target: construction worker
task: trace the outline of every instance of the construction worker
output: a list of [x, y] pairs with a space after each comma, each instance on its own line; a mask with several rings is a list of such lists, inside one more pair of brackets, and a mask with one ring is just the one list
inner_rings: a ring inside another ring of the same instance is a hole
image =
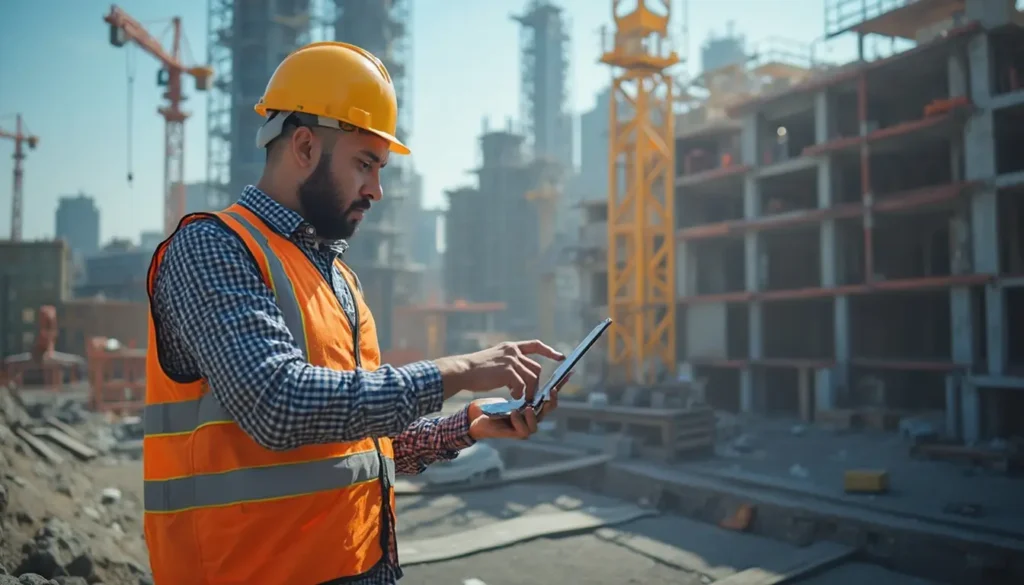
[[397, 557], [393, 484], [395, 472], [418, 473], [433, 461], [454, 459], [460, 449], [484, 438], [525, 438], [537, 430], [537, 415], [530, 409], [507, 420], [481, 416], [478, 400], [447, 418], [420, 418], [440, 410], [443, 400], [462, 390], [479, 392], [507, 386], [516, 398], [534, 393], [542, 369], [530, 354], [558, 360], [565, 357], [539, 341], [506, 343], [475, 353], [395, 367], [381, 364], [375, 325], [355, 275], [341, 260], [348, 239], [374, 203], [382, 198], [380, 174], [391, 153], [408, 154], [410, 150], [396, 138], [397, 103], [393, 85], [384, 65], [368, 52], [346, 43], [314, 43], [289, 55], [276, 70], [255, 110], [267, 119], [257, 134], [257, 146], [266, 149], [267, 163], [258, 185], [246, 187], [239, 201], [221, 212], [188, 215], [155, 253], [148, 276], [151, 312], [144, 425], [145, 533], [156, 585], [309, 585], [331, 583], [392, 584], [402, 576]]

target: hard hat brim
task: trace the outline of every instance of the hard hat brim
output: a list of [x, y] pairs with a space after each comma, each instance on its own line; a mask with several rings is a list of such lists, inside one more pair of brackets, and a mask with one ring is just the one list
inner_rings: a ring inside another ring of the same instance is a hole
[[394, 153], [400, 155], [407, 155], [411, 154], [410, 148], [393, 136], [385, 132], [364, 128], [364, 130], [380, 137], [389, 142], [389, 150]]

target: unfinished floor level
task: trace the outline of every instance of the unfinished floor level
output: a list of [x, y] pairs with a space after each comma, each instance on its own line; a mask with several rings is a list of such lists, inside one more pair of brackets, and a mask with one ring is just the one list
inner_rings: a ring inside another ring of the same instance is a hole
[[[764, 54], [742, 64], [704, 73], [706, 103], [679, 119], [676, 144], [676, 213], [677, 363], [690, 363], [708, 383], [709, 398], [718, 408], [894, 429], [901, 418], [922, 417], [940, 434], [969, 443], [1024, 435], [1024, 333], [1011, 325], [1024, 317], [1024, 197], [1024, 165], [1018, 156], [1024, 123], [1024, 36], [1013, 1], [989, 0], [866, 2], [878, 9], [835, 20], [849, 0], [829, 0], [829, 34], [888, 35], [913, 47], [839, 66]], [[602, 277], [607, 243], [585, 246], [590, 264], [581, 263], [582, 281], [598, 283]], [[584, 230], [601, 229], [603, 216], [590, 212]], [[593, 285], [588, 304], [598, 309], [605, 302]], [[731, 99], [721, 98], [709, 80], [731, 89]]]

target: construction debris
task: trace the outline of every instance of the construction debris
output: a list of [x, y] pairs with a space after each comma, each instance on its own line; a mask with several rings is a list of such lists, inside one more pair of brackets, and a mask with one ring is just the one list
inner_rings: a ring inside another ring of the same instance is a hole
[[844, 491], [848, 493], [871, 494], [881, 494], [889, 491], [889, 473], [885, 470], [847, 470], [844, 475]]
[[141, 473], [138, 462], [114, 453], [115, 440], [108, 419], [85, 411], [81, 404], [59, 400], [57, 393], [48, 401], [23, 401], [16, 388], [0, 388], [0, 579], [0, 585], [82, 585], [89, 583], [132, 585], [150, 583], [141, 528]]

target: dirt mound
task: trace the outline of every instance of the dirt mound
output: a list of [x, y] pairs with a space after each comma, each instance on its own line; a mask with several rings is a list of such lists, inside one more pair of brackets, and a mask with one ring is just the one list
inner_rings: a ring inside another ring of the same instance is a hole
[[84, 584], [131, 585], [151, 583], [145, 546], [142, 536], [141, 463], [131, 455], [120, 454], [117, 432], [108, 419], [85, 411], [80, 403], [60, 397], [58, 393], [28, 396], [12, 389], [0, 388], [0, 585]]

